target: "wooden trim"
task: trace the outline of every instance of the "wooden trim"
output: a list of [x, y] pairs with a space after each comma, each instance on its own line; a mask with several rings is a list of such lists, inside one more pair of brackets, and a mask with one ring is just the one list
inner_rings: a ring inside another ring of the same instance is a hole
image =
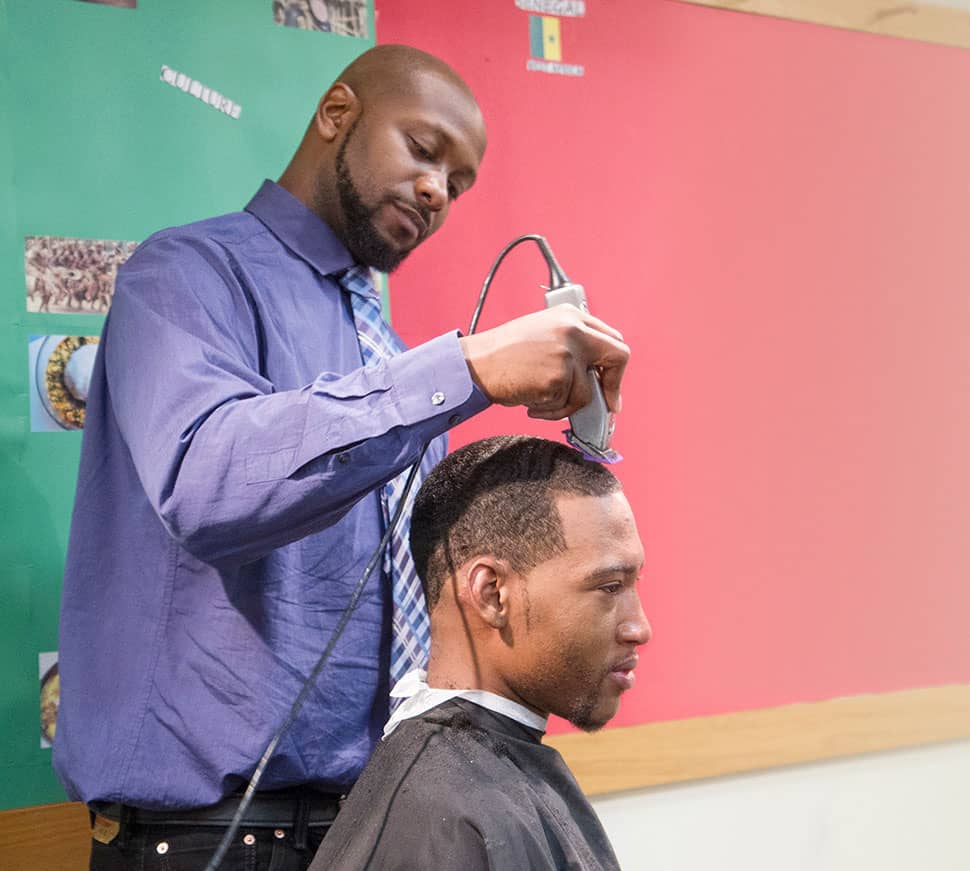
[[603, 730], [592, 735], [573, 733], [549, 737], [546, 742], [560, 751], [586, 793], [594, 795], [892, 749], [970, 738], [970, 683], [949, 686], [858, 696], [736, 713]]
[[88, 812], [84, 805], [79, 803], [61, 803], [49, 805], [23, 808], [0, 812], [0, 866], [7, 871], [85, 871], [88, 867], [90, 832]]
[[902, 2], [898, 0], [679, 0], [688, 3], [789, 19], [889, 36], [900, 37], [970, 49], [970, 10], [955, 8], [930, 2]]
[[[569, 734], [550, 737], [546, 742], [560, 750], [587, 794], [595, 795], [844, 756], [961, 739], [970, 737], [970, 683], [950, 686], [853, 697], [744, 712], [606, 730], [592, 735]], [[0, 812], [0, 860], [5, 871], [84, 871], [87, 867], [89, 837], [87, 811], [81, 804], [65, 803]]]

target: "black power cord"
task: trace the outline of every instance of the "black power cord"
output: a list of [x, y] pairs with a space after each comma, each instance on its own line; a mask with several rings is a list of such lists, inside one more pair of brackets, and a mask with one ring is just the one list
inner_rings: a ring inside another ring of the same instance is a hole
[[[352, 615], [368, 580], [376, 567], [399, 521], [429, 443], [424, 445], [407, 478], [403, 493], [376, 550], [364, 569], [326, 646], [304, 683], [286, 717], [269, 742], [252, 775], [232, 820], [215, 852], [204, 871], [217, 871], [239, 829], [246, 811], [250, 805], [265, 771], [282, 738], [292, 725], [321, 673]], [[567, 284], [568, 280], [555, 258], [544, 237], [533, 233], [516, 238], [502, 249], [485, 278], [470, 324], [468, 336], [476, 331], [486, 297], [498, 267], [513, 248], [526, 241], [534, 241], [539, 247], [550, 270], [550, 287], [555, 288]]]
[[550, 275], [550, 289], [558, 288], [570, 282], [558, 263], [545, 238], [536, 234], [526, 234], [515, 239], [505, 246], [496, 258], [485, 279], [474, 311], [469, 329], [469, 335], [473, 334], [476, 330], [486, 296], [498, 267], [513, 248], [526, 241], [534, 241], [539, 247], [549, 269]]

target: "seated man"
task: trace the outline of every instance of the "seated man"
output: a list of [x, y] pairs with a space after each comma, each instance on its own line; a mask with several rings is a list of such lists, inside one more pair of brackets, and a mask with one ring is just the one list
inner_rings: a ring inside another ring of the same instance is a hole
[[431, 652], [427, 673], [413, 670], [398, 683], [391, 695], [404, 699], [389, 720], [380, 743], [319, 850], [310, 870], [411, 869], [530, 871], [537, 869], [617, 869], [618, 863], [600, 822], [558, 753], [540, 742], [550, 712], [585, 730], [599, 729], [616, 714], [621, 693], [633, 686], [638, 647], [652, 635], [635, 587], [644, 557], [631, 509], [616, 478], [603, 466], [588, 461], [567, 446], [537, 438], [502, 436], [475, 442], [448, 456], [426, 480], [416, 499], [411, 526], [411, 547], [431, 612]]

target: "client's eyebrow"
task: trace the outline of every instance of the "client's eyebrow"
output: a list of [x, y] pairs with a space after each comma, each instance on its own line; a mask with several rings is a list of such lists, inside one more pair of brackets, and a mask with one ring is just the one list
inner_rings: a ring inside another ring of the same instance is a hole
[[643, 567], [643, 563], [638, 566], [631, 564], [618, 564], [610, 566], [604, 567], [595, 570], [587, 575], [587, 579], [591, 581], [609, 580], [620, 575], [633, 578], [638, 577]]

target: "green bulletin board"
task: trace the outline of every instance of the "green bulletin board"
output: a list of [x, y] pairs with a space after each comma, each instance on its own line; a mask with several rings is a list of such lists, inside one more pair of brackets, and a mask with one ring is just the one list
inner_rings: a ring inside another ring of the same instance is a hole
[[[40, 729], [40, 678], [56, 658], [59, 599], [81, 439], [76, 413], [84, 402], [50, 386], [65, 376], [70, 357], [85, 341], [68, 338], [97, 336], [103, 323], [114, 267], [133, 244], [159, 229], [242, 208], [265, 177], [277, 178], [293, 152], [324, 89], [345, 65], [374, 42], [373, 0], [0, 0], [0, 299], [0, 716], [0, 809], [63, 800]], [[74, 377], [73, 388], [83, 395], [83, 385]]]

